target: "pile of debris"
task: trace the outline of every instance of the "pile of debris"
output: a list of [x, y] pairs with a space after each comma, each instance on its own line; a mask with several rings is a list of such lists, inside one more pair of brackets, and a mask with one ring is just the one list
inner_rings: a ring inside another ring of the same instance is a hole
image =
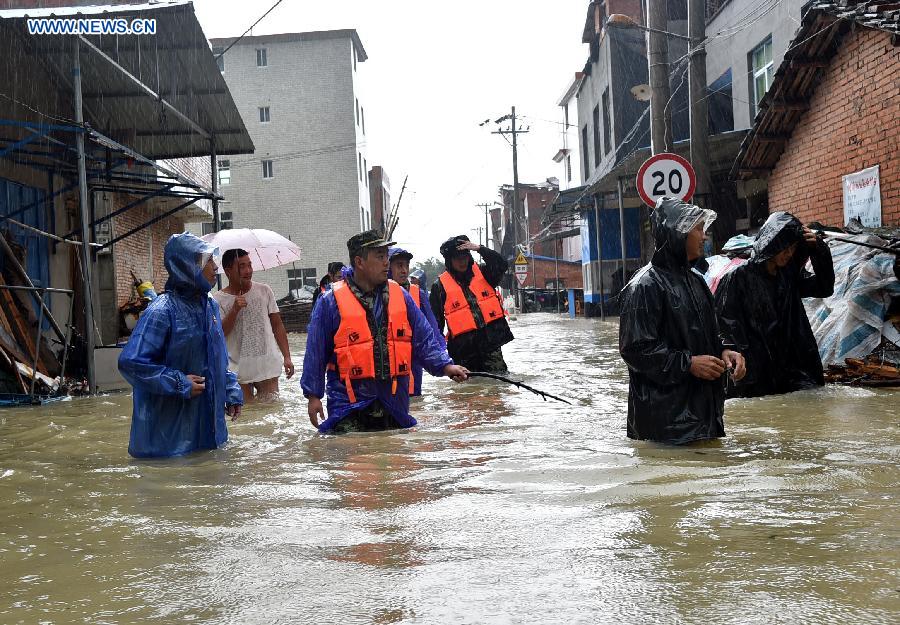
[[66, 395], [68, 391], [62, 381], [65, 375], [70, 353], [71, 333], [69, 329], [63, 330], [52, 315], [48, 303], [52, 295], [68, 295], [69, 316], [71, 320], [72, 291], [35, 287], [24, 268], [26, 250], [9, 238], [8, 234], [0, 234], [0, 250], [3, 261], [0, 273], [0, 405], [15, 405], [41, 403], [52, 397]]
[[852, 223], [843, 233], [826, 232], [834, 263], [836, 285], [830, 298], [806, 300], [805, 304], [826, 370], [826, 382], [871, 386], [900, 386], [900, 275], [900, 231], [887, 228], [871, 229]]
[[294, 332], [305, 333], [311, 317], [312, 304], [311, 300], [278, 301], [279, 311], [285, 328], [287, 332]]
[[846, 358], [843, 366], [831, 365], [825, 371], [826, 382], [830, 383], [847, 384], [854, 386], [885, 387], [900, 387], [900, 349], [895, 345], [886, 341], [879, 350], [863, 358]]

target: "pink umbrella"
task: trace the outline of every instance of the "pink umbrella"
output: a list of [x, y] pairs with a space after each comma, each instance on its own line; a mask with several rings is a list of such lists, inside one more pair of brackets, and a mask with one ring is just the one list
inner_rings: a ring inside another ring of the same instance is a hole
[[221, 254], [230, 249], [243, 249], [248, 252], [252, 260], [254, 270], [266, 270], [294, 262], [300, 260], [301, 252], [300, 248], [290, 240], [275, 232], [264, 229], [228, 229], [200, 237], [206, 242], [219, 248]]

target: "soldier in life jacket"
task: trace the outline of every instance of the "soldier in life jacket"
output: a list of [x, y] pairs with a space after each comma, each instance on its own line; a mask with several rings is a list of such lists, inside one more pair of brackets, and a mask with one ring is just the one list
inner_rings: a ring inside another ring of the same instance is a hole
[[[375, 431], [411, 427], [417, 422], [409, 413], [409, 392], [413, 361], [417, 361], [433, 376], [447, 375], [459, 383], [467, 378], [467, 370], [453, 363], [446, 350], [436, 339], [425, 317], [409, 294], [395, 282], [388, 280], [388, 241], [375, 229], [353, 236], [347, 243], [353, 274], [334, 284], [332, 290], [322, 296], [313, 311], [309, 326], [301, 386], [308, 403], [309, 421], [323, 433], [340, 433], [352, 431]], [[325, 416], [321, 399], [328, 394], [328, 418], [319, 422]]]
[[[413, 284], [410, 278], [409, 265], [410, 261], [413, 257], [412, 253], [398, 247], [392, 247], [388, 249], [389, 267], [389, 277], [409, 292], [413, 300], [425, 316], [436, 338], [442, 347], [446, 348], [446, 343], [429, 304], [427, 291], [420, 284]], [[411, 396], [421, 396], [421, 390], [423, 370], [422, 365], [414, 359], [413, 364], [413, 387], [411, 391]]]
[[341, 271], [344, 267], [341, 261], [329, 262], [327, 269], [327, 273], [320, 281], [318, 289], [314, 292], [312, 306], [314, 307], [319, 298], [327, 292], [331, 290], [333, 284], [342, 279]]
[[[495, 290], [509, 266], [502, 255], [486, 247], [472, 243], [464, 234], [447, 240], [440, 246], [440, 252], [444, 256], [446, 269], [433, 284], [429, 298], [432, 309], [440, 329], [447, 325], [447, 346], [452, 358], [470, 370], [500, 373], [508, 370], [500, 348], [514, 339], [507, 322], [501, 302]], [[483, 265], [475, 264], [470, 251], [477, 251], [484, 261]]]

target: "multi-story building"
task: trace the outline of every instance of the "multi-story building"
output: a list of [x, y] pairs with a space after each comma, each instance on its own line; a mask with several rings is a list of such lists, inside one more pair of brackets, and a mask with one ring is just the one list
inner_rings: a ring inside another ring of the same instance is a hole
[[[577, 102], [575, 95], [578, 91], [584, 78], [584, 72], [576, 72], [558, 103], [561, 113], [561, 147], [552, 159], [561, 166], [559, 188], [561, 192], [578, 186], [580, 177], [578, 173], [580, 154], [577, 124], [573, 123], [577, 118]], [[581, 229], [582, 218], [574, 214], [572, 219], [560, 224], [551, 235], [560, 241], [561, 257], [568, 261], [580, 260], [582, 252]]]
[[391, 210], [391, 190], [389, 177], [382, 166], [376, 165], [368, 171], [371, 214], [371, 227], [384, 231], [386, 223]]
[[[590, 0], [581, 40], [588, 46], [589, 56], [576, 86], [580, 187], [565, 189], [548, 213], [553, 220], [581, 219], [586, 313], [599, 313], [599, 303], [615, 297], [629, 276], [652, 253], [652, 240], [646, 235], [648, 210], [637, 196], [635, 181], [637, 170], [650, 155], [649, 92], [645, 9], [638, 0]], [[805, 0], [708, 0], [705, 50], [708, 82], [710, 191], [695, 199], [720, 213], [711, 233], [716, 248], [737, 232], [750, 232], [766, 217], [768, 206], [765, 180], [731, 180], [730, 172], [742, 141], [773, 78], [773, 68], [778, 66], [802, 14]], [[690, 157], [688, 89], [687, 20], [688, 0], [667, 0], [668, 20], [665, 31], [671, 34], [667, 40], [671, 96], [668, 103], [674, 152]]]
[[781, 46], [789, 50], [775, 73], [767, 95], [758, 103], [759, 113], [735, 163], [733, 173], [748, 183], [765, 176], [769, 204], [773, 211], [788, 210], [802, 220], [843, 227], [854, 216], [867, 226], [900, 226], [900, 148], [897, 125], [900, 118], [900, 14], [889, 5], [868, 1], [847, 3], [834, 0], [817, 0], [804, 15], [800, 27], [792, 41]]
[[303, 285], [315, 286], [331, 261], [347, 258], [346, 239], [371, 225], [365, 101], [361, 94], [359, 73], [367, 55], [355, 29], [212, 40], [213, 51], [219, 56], [220, 69], [256, 147], [255, 154], [218, 159], [219, 190], [226, 199], [221, 209], [224, 218], [234, 227], [259, 227], [274, 230], [301, 246], [303, 260], [292, 265], [260, 272], [254, 277], [271, 285], [278, 298]]

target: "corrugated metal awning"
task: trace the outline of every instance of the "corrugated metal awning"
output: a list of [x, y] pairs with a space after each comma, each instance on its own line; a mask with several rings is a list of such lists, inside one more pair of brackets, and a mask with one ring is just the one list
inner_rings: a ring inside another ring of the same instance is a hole
[[[10, 10], [0, 11], [0, 40], [23, 54], [16, 72], [52, 81], [55, 90], [71, 92], [74, 47], [79, 35], [29, 35], [27, 22], [29, 17], [156, 19], [156, 35], [81, 35], [81, 67], [85, 121], [104, 134], [151, 158], [178, 158], [210, 154], [212, 137], [218, 155], [252, 153], [254, 146], [217, 64], [190, 2], [178, 1], [136, 5], [114, 5]], [[46, 102], [25, 102], [45, 114], [72, 117], [72, 107], [64, 108], [66, 98], [62, 98], [57, 111], [45, 111]]]

